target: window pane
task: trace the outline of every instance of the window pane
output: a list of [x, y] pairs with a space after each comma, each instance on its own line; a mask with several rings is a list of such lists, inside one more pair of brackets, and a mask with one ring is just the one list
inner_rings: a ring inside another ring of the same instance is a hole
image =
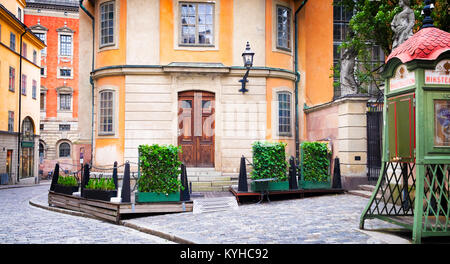
[[101, 25], [100, 30], [100, 37], [101, 43], [102, 45], [109, 44], [113, 44], [114, 42], [114, 2], [106, 2], [108, 3], [103, 3], [100, 8], [100, 18], [101, 16], [100, 25]]
[[213, 44], [213, 4], [205, 3], [197, 3], [187, 4], [185, 3], [180, 5], [180, 44]]
[[277, 47], [280, 48], [284, 48], [289, 49], [291, 48], [290, 39], [290, 26], [291, 28], [290, 21], [290, 9], [286, 7], [278, 6], [277, 9]]
[[279, 134], [282, 135], [290, 135], [291, 129], [291, 109], [290, 111], [291, 103], [291, 95], [288, 93], [278, 93], [278, 100], [279, 108], [278, 112], [279, 116]]
[[99, 120], [100, 124], [99, 124], [101, 134], [102, 133], [112, 133], [113, 131], [113, 92], [111, 91], [105, 91], [100, 93], [100, 107], [99, 112], [100, 116]]

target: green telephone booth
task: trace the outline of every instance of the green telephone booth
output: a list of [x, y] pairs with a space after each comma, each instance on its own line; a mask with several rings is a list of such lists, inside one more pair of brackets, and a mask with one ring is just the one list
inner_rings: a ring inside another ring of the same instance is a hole
[[366, 219], [380, 219], [395, 224], [412, 231], [413, 243], [421, 243], [421, 237], [440, 236], [450, 236], [449, 204], [450, 200], [450, 34], [431, 25], [424, 27], [395, 49], [387, 58], [383, 76], [385, 80], [384, 103], [383, 152], [382, 167], [377, 184], [369, 201], [361, 216], [360, 226], [362, 230]]

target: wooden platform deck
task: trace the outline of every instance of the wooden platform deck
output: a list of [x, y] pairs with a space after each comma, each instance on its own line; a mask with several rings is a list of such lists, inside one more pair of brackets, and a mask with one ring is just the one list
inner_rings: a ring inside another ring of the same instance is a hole
[[116, 203], [104, 201], [88, 199], [76, 196], [57, 193], [49, 190], [48, 199], [48, 205], [85, 213], [94, 217], [116, 223], [119, 223], [122, 216], [132, 214], [165, 213], [190, 212], [193, 210], [193, 201], [179, 202], [169, 202], [147, 203]]
[[[295, 190], [272, 191], [269, 191], [269, 197], [287, 195], [294, 196], [298, 196], [298, 198], [302, 198], [306, 196], [309, 196], [325, 194], [341, 194], [345, 192], [345, 190], [343, 189], [299, 189]], [[249, 198], [259, 198], [262, 194], [259, 192], [247, 191], [249, 192], [240, 192], [235, 188], [230, 186], [229, 190], [236, 198], [239, 203], [242, 202], [242, 199]]]

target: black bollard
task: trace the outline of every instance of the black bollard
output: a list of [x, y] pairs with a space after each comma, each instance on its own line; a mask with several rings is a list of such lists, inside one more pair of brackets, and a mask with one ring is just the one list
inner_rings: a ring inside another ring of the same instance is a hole
[[190, 193], [189, 189], [187, 176], [186, 167], [184, 164], [181, 164], [181, 181], [183, 188], [185, 189], [180, 191], [180, 201], [189, 201], [190, 199]]
[[297, 170], [294, 157], [292, 156], [291, 155], [289, 162], [289, 189], [292, 190], [298, 189], [298, 186], [296, 174], [296, 170]]
[[117, 167], [117, 161], [115, 161], [114, 164], [113, 170], [113, 174], [112, 176], [114, 184], [116, 189], [118, 188], [118, 182]]
[[340, 164], [339, 159], [337, 156], [334, 161], [334, 167], [332, 183], [332, 188], [335, 189], [340, 189], [342, 188], [341, 179]]
[[125, 165], [123, 181], [122, 180], [122, 185], [121, 196], [122, 202], [128, 203], [131, 202], [130, 180], [130, 165], [128, 161], [127, 161]]
[[83, 165], [83, 173], [81, 183], [81, 197], [84, 197], [84, 190], [86, 185], [88, 184], [90, 175], [90, 171], [89, 164], [87, 164], [87, 163]]
[[243, 156], [241, 157], [239, 175], [238, 188], [238, 192], [248, 192], [247, 174], [246, 169], [245, 157]]
[[53, 173], [50, 189], [50, 191], [54, 191], [55, 187], [56, 183], [57, 184], [59, 176], [59, 163], [56, 163]]

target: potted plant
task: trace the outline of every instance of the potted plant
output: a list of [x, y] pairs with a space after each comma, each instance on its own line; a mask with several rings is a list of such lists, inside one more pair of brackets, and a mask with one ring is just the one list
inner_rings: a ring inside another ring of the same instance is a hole
[[328, 142], [303, 142], [301, 145], [301, 176], [299, 180], [299, 184], [300, 188], [305, 189], [326, 189], [330, 188], [331, 183], [330, 176], [330, 162], [331, 152], [328, 146]]
[[161, 145], [156, 144], [152, 145], [139, 145], [139, 161], [140, 175], [138, 181], [138, 189], [135, 195], [135, 202], [157, 202], [180, 201], [180, 197], [181, 181], [177, 178], [181, 173], [179, 155], [182, 148], [171, 145]]
[[84, 188], [83, 195], [84, 198], [91, 199], [107, 201], [110, 201], [111, 197], [113, 197], [117, 196], [117, 192], [116, 187], [112, 178], [93, 178], [89, 180], [87, 184]]
[[[286, 143], [280, 142], [262, 142], [258, 141], [252, 144], [253, 158], [253, 169], [251, 173], [251, 179], [256, 180], [258, 179], [275, 178], [277, 179], [268, 183], [268, 190], [289, 190], [289, 184], [287, 172], [287, 164], [285, 152]], [[261, 191], [261, 185], [253, 181], [250, 188], [254, 191]]]
[[74, 176], [69, 175], [67, 176], [59, 176], [58, 179], [57, 183], [54, 190], [57, 193], [61, 193], [65, 194], [72, 195], [73, 192], [77, 192], [79, 187], [78, 181], [76, 177]]

